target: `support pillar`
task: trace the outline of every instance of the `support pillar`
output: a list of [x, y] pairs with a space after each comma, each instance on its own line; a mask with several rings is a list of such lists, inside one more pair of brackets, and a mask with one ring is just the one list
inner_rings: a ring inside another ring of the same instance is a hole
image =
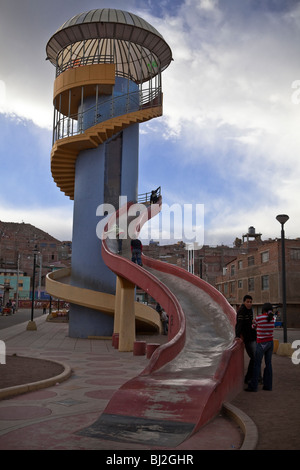
[[117, 279], [116, 299], [115, 310], [115, 321], [114, 332], [119, 334], [119, 351], [133, 351], [133, 344], [135, 340], [135, 311], [134, 307], [135, 289], [135, 284], [123, 278], [119, 277]]

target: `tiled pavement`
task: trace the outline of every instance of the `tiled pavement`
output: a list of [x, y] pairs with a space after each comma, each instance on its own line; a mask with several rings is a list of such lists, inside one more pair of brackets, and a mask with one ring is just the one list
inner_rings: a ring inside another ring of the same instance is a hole
[[[30, 392], [0, 401], [0, 449], [35, 450], [124, 450], [171, 450], [171, 448], [156, 446], [151, 447], [133, 443], [126, 443], [90, 437], [80, 434], [82, 430], [94, 423], [101, 414], [115, 391], [124, 383], [139, 374], [149, 362], [146, 356], [135, 356], [131, 353], [121, 353], [113, 348], [111, 340], [83, 339], [68, 338], [68, 324], [46, 322], [45, 315], [36, 319], [37, 331], [27, 331], [24, 323], [0, 331], [0, 339], [5, 341], [7, 355], [15, 354], [30, 357], [54, 360], [65, 364], [72, 369], [72, 374], [67, 380], [42, 389], [38, 388]], [[194, 450], [232, 450], [241, 448], [244, 436], [238, 425], [222, 411], [217, 417], [198, 432], [177, 447], [175, 451]], [[155, 336], [155, 342], [164, 341], [164, 336]], [[153, 337], [144, 337], [139, 339], [153, 342]]]

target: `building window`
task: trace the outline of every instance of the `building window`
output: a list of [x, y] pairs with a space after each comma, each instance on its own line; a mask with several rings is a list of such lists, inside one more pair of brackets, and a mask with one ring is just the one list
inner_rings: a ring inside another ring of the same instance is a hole
[[290, 251], [290, 259], [295, 260], [300, 260], [300, 249], [298, 248], [291, 248]]
[[235, 294], [235, 282], [230, 282], [230, 294], [233, 295]]
[[262, 290], [269, 290], [269, 276], [267, 275], [263, 275], [261, 279], [262, 282], [261, 283]]
[[242, 260], [239, 260], [238, 263], [238, 269], [242, 269], [243, 268], [243, 264]]
[[248, 259], [248, 266], [253, 266], [255, 263], [254, 256], [249, 256]]
[[243, 288], [243, 281], [242, 280], [238, 280], [238, 288], [241, 289]]
[[254, 291], [254, 278], [248, 278], [248, 291]]
[[264, 263], [268, 261], [269, 261], [269, 251], [267, 251], [262, 253], [261, 254], [261, 262]]
[[224, 294], [228, 294], [228, 283], [224, 283]]
[[231, 276], [234, 276], [235, 274], [235, 265], [231, 265], [230, 270]]

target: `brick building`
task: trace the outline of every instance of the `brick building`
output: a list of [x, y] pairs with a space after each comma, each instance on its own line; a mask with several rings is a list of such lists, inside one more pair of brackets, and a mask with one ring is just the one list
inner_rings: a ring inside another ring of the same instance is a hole
[[[270, 302], [273, 306], [277, 306], [280, 314], [282, 310], [282, 280], [281, 239], [263, 241], [259, 238], [242, 244], [241, 248], [245, 252], [240, 252], [235, 259], [226, 264], [223, 274], [216, 279], [216, 287], [226, 298], [233, 307], [238, 308], [242, 302], [243, 296], [249, 293], [253, 298], [253, 305], [255, 314], [260, 313], [263, 303]], [[286, 277], [287, 327], [300, 327], [300, 239], [291, 240], [286, 238], [285, 243]]]
[[150, 242], [149, 246], [144, 246], [143, 253], [149, 257], [173, 264], [181, 267], [189, 271], [214, 286], [215, 286], [216, 278], [222, 274], [224, 265], [235, 258], [241, 250], [239, 246], [230, 247], [223, 245], [213, 247], [205, 245], [198, 249], [189, 250], [185, 243], [181, 242], [171, 245], [160, 245], [154, 242]]
[[[235, 258], [241, 250], [238, 244], [233, 247], [222, 245], [213, 247], [205, 245], [198, 249], [188, 250], [188, 246], [184, 242], [180, 242], [170, 245], [161, 245], [155, 242], [150, 242], [150, 244], [143, 247], [143, 252], [146, 256], [181, 267], [189, 271], [214, 286], [217, 278], [222, 274], [224, 265]], [[148, 303], [152, 303], [153, 299], [148, 299], [147, 294], [138, 289], [137, 293], [140, 300]]]

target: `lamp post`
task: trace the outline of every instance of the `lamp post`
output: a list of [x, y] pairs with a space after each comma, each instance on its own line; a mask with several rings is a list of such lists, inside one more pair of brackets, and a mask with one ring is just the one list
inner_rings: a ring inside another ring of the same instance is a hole
[[38, 252], [36, 246], [33, 252], [34, 261], [33, 264], [33, 270], [32, 289], [32, 297], [31, 314], [31, 318], [28, 324], [26, 329], [29, 330], [35, 330], [37, 329], [36, 324], [33, 319], [34, 317], [34, 309], [35, 289], [35, 281], [36, 263], [36, 259]]
[[283, 317], [284, 339], [284, 343], [287, 343], [287, 325], [286, 302], [286, 279], [285, 256], [285, 241], [284, 224], [289, 220], [289, 216], [284, 214], [280, 214], [276, 218], [281, 225], [281, 238], [282, 260], [282, 295], [283, 313]]

